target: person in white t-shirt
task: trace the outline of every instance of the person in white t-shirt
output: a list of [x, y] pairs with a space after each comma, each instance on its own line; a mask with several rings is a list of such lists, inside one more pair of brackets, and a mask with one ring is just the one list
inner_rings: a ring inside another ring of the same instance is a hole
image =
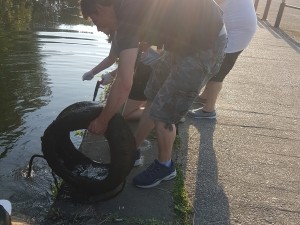
[[219, 72], [209, 80], [205, 87], [204, 91], [195, 99], [194, 103], [200, 103], [204, 105], [203, 107], [197, 109], [191, 110], [188, 113], [189, 116], [195, 118], [207, 118], [212, 119], [216, 118], [216, 112], [215, 110], [217, 98], [222, 88], [223, 80], [233, 67], [238, 57], [241, 53], [249, 44], [252, 38], [255, 33], [257, 25], [257, 20], [256, 13], [254, 7], [253, 0], [215, 0], [220, 6], [223, 11], [223, 15], [225, 24], [227, 31], [228, 37], [228, 41], [227, 46], [225, 50], [225, 57]]

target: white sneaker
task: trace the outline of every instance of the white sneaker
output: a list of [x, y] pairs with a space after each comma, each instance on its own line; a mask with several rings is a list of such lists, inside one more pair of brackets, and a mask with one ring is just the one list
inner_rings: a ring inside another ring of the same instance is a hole
[[188, 112], [188, 116], [189, 116], [196, 119], [201, 119], [199, 118], [208, 119], [214, 119], [216, 118], [216, 114], [215, 110], [211, 112], [206, 112], [201, 109], [203, 108], [197, 108], [199, 109], [189, 110]]

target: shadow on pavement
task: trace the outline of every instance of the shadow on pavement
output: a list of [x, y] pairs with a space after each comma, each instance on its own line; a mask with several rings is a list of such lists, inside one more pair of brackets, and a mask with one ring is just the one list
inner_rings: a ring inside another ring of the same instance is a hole
[[216, 154], [213, 145], [213, 137], [217, 120], [204, 119], [194, 120], [187, 118], [186, 122], [180, 126], [179, 131], [181, 138], [181, 150], [177, 156], [176, 155], [178, 163], [181, 161], [183, 168], [183, 172], [185, 175], [185, 183], [188, 187], [188, 191], [189, 199], [192, 199], [191, 205], [192, 204], [194, 213], [193, 218], [193, 224], [230, 224], [229, 219], [230, 216], [228, 199], [223, 190], [222, 186], [218, 181], [218, 164]]

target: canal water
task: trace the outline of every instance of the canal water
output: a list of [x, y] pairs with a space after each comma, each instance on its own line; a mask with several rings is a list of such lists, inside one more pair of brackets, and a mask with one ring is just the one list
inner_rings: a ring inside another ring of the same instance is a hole
[[[30, 157], [34, 154], [42, 154], [40, 138], [47, 127], [66, 106], [79, 101], [91, 101], [97, 79], [90, 81], [82, 81], [82, 75], [96, 65], [108, 55], [110, 47], [104, 34], [98, 32], [94, 26], [80, 16], [77, 0], [42, 0], [36, 1], [22, 0], [0, 1], [0, 43], [0, 199], [10, 199], [13, 205], [14, 220], [26, 221], [30, 224], [37, 224], [46, 213], [53, 200], [52, 189], [53, 179], [49, 168], [44, 160], [40, 158], [35, 159], [33, 169], [33, 175], [30, 179], [25, 177]], [[71, 137], [76, 146], [80, 144], [81, 138], [75, 135]]]

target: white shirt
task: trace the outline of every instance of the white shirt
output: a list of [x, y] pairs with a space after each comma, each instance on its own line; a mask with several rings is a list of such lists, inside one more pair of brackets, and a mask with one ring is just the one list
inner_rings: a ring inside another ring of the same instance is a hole
[[224, 13], [224, 20], [226, 27], [228, 35], [228, 42], [227, 47], [225, 51], [227, 53], [232, 53], [240, 51], [245, 49], [249, 44], [256, 30], [257, 26], [257, 20], [256, 13], [254, 7], [253, 0], [225, 0], [220, 6]]

